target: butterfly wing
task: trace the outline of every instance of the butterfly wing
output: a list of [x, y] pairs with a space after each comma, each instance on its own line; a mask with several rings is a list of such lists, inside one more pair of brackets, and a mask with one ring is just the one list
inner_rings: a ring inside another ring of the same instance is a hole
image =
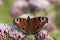
[[46, 17], [41, 17], [41, 25], [36, 27], [39, 27], [39, 29], [37, 29], [36, 33], [40, 31], [45, 24], [48, 23], [48, 18]]
[[14, 20], [16, 22], [13, 24], [17, 25], [24, 34], [35, 34], [41, 30], [44, 25], [44, 24], [48, 22], [48, 18], [46, 17], [36, 17], [31, 19], [28, 17], [27, 19], [23, 18], [18, 18]]
[[31, 23], [34, 25], [31, 26], [31, 30], [32, 34], [35, 34], [41, 30], [44, 25], [44, 24], [48, 22], [48, 18], [46, 17], [36, 17], [31, 19]]
[[14, 19], [14, 24], [18, 26], [17, 27], [21, 28], [20, 29], [20, 32], [21, 30], [24, 34], [28, 34], [28, 29], [29, 29], [27, 25], [27, 19], [23, 18], [16, 18], [18, 19]]

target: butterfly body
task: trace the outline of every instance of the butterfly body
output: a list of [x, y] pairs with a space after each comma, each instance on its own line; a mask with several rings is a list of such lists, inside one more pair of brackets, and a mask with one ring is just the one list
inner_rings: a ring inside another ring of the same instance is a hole
[[25, 18], [18, 18], [14, 19], [15, 26], [17, 23], [17, 25], [23, 33], [28, 34], [28, 35], [31, 34], [35, 34], [39, 32], [42, 28], [44, 25], [44, 24], [48, 22], [48, 18], [46, 17], [38, 17], [30, 18], [28, 15], [27, 19]]

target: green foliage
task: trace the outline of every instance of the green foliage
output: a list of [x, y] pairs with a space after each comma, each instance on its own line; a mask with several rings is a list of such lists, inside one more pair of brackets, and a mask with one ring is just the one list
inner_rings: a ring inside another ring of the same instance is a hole
[[11, 38], [7, 38], [7, 40], [14, 40]]
[[35, 39], [34, 35], [29, 35], [25, 38], [28, 40], [35, 40]]

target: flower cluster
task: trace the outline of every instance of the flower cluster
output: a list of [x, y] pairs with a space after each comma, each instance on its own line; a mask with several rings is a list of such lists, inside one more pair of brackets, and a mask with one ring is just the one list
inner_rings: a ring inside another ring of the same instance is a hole
[[53, 40], [53, 38], [47, 34], [47, 31], [43, 30], [42, 30], [37, 34], [35, 35], [36, 39], [37, 40]]
[[[12, 31], [13, 25], [12, 28], [7, 24], [4, 24], [0, 23], [0, 40], [7, 40], [8, 37], [10, 37], [14, 39], [15, 40], [25, 40], [27, 36], [28, 35], [26, 35], [19, 31], [13, 29]], [[53, 40], [53, 38], [47, 34], [47, 31], [43, 30], [42, 30], [36, 34], [35, 35], [36, 40]]]
[[21, 12], [21, 10], [27, 8], [28, 7], [28, 3], [24, 0], [15, 0], [15, 1], [11, 10], [11, 15], [14, 16], [18, 16]]
[[28, 0], [30, 1], [22, 0], [15, 0], [15, 1], [11, 10], [11, 14], [12, 16], [16, 16], [20, 14], [23, 8], [24, 9], [29, 9], [29, 11], [33, 12], [34, 11], [35, 13], [35, 9], [37, 11], [49, 9], [47, 8], [50, 6], [50, 2], [46, 0]]
[[[10, 37], [14, 39], [15, 40], [21, 40], [25, 38], [25, 35], [21, 32], [17, 32], [19, 31], [12, 29], [14, 30], [11, 29], [9, 25], [0, 23], [0, 40], [7, 40], [8, 37]], [[12, 28], [13, 28], [13, 27], [12, 26]]]

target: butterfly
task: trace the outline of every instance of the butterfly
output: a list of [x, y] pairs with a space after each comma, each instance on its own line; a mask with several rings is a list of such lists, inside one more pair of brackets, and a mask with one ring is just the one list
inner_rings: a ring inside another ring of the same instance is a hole
[[44, 24], [48, 23], [48, 18], [46, 17], [36, 17], [30, 18], [30, 16], [26, 17], [28, 18], [20, 18], [22, 17], [14, 19], [14, 23], [13, 24], [17, 26], [18, 28], [19, 26], [19, 28], [22, 33], [30, 35], [31, 34], [36, 34], [41, 30], [44, 25]]

